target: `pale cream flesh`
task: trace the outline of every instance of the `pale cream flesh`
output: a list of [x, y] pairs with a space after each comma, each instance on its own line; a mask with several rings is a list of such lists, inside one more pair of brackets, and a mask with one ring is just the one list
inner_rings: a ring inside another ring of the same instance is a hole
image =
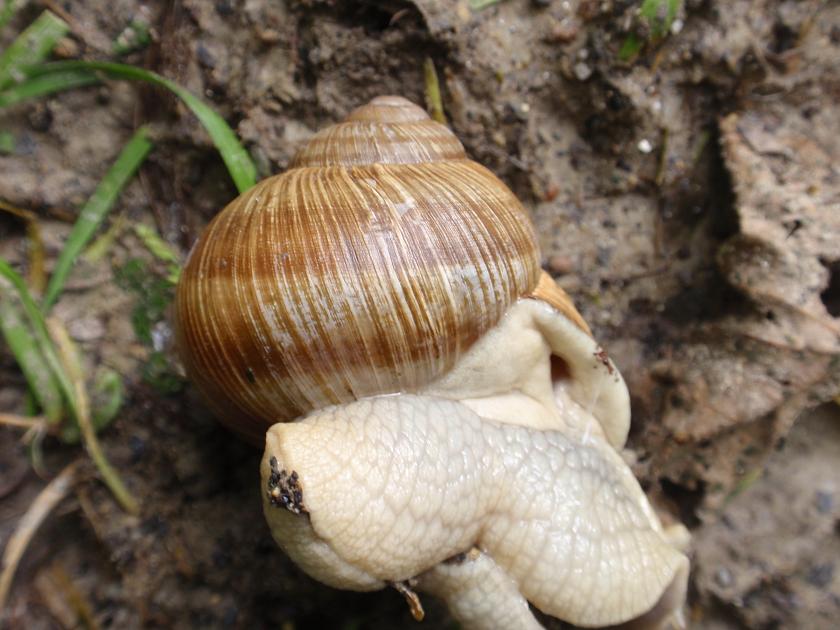
[[[262, 470], [265, 512], [275, 540], [311, 576], [337, 588], [371, 591], [392, 584], [419, 589], [443, 597], [466, 628], [540, 628], [526, 602], [543, 612], [581, 626], [598, 627], [638, 620], [647, 628], [678, 622], [688, 569], [688, 559], [670, 543], [646, 497], [617, 450], [623, 445], [629, 421], [627, 390], [616, 369], [592, 339], [544, 302], [524, 298], [511, 307], [497, 327], [477, 342], [448, 375], [421, 392], [374, 397], [314, 412], [297, 422], [274, 425], [267, 434]], [[561, 377], [552, 379], [551, 354], [565, 362]]]

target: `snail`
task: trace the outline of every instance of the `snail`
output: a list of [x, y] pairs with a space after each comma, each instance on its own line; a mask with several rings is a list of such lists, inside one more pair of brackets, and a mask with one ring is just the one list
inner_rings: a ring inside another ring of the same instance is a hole
[[345, 121], [318, 132], [297, 154], [288, 171], [263, 181], [233, 201], [212, 221], [189, 255], [176, 292], [176, 342], [189, 376], [223, 423], [265, 449], [261, 472], [265, 514], [275, 541], [306, 573], [333, 587], [363, 591], [393, 586], [405, 596], [416, 618], [423, 618], [417, 590], [444, 598], [454, 616], [467, 628], [540, 628], [528, 602], [544, 613], [587, 628], [637, 622], [641, 628], [680, 625], [689, 565], [672, 529], [664, 529], [621, 455], [631, 415], [625, 382], [567, 296], [541, 268], [536, 235], [525, 208], [498, 178], [468, 157], [455, 135], [405, 98], [384, 95], [353, 111]]

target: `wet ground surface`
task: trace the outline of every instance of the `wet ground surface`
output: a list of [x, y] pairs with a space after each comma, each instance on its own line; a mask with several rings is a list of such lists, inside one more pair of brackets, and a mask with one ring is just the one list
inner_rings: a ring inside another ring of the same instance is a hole
[[[542, 242], [545, 268], [568, 290], [629, 383], [635, 411], [630, 445], [637, 474], [658, 506], [693, 529], [690, 619], [699, 628], [829, 628], [840, 613], [834, 558], [838, 557], [838, 416], [835, 406], [809, 411], [840, 393], [840, 175], [838, 171], [840, 7], [819, 1], [686, 1], [669, 36], [623, 61], [618, 52], [630, 35], [647, 36], [630, 2], [508, 0], [478, 12], [459, 2], [207, 2], [192, 0], [163, 4], [85, 0], [68, 7], [74, 29], [66, 55], [105, 59], [111, 41], [139, 14], [153, 24], [154, 43], [126, 59], [172, 78], [209, 101], [233, 125], [265, 175], [283, 170], [300, 142], [377, 94], [397, 93], [423, 103], [423, 60], [433, 59], [441, 79], [445, 112], [471, 156], [501, 176], [531, 210]], [[122, 374], [128, 390], [123, 413], [102, 436], [106, 451], [142, 504], [141, 517], [125, 516], [95, 478], [83, 483], [48, 521], [23, 558], [5, 619], [13, 628], [73, 627], [73, 597], [87, 601], [100, 627], [367, 628], [411, 627], [411, 617], [398, 593], [338, 593], [305, 577], [275, 549], [261, 515], [257, 471], [260, 454], [222, 430], [177, 375], [167, 338], [165, 268], [127, 228], [101, 261], [79, 265], [55, 311], [78, 342], [89, 370], [105, 364]], [[38, 212], [51, 265], [79, 209], [139, 122], [150, 122], [156, 147], [114, 210], [129, 222], [148, 222], [183, 255], [208, 220], [236, 193], [200, 124], [170, 96], [142, 86], [110, 82], [3, 111], [0, 123], [16, 137], [15, 151], [0, 157], [0, 200]], [[43, 484], [28, 465], [17, 431], [0, 428], [0, 540], [4, 540]], [[0, 353], [0, 409], [21, 412], [24, 382], [8, 353]], [[27, 260], [24, 226], [0, 213], [0, 255], [19, 266]], [[48, 440], [45, 465], [53, 475], [80, 452]], [[443, 608], [428, 600], [426, 627], [450, 626]], [[38, 14], [33, 5], [3, 31], [1, 45]], [[137, 318], [148, 323], [148, 335], [138, 335]]]

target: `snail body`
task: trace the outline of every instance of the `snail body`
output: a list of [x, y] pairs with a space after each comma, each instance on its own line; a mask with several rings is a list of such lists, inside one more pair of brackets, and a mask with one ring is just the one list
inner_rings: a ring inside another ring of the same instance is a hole
[[266, 449], [262, 464], [264, 510], [275, 540], [308, 574], [335, 587], [369, 591], [390, 584], [406, 596], [416, 617], [423, 614], [412, 586], [445, 598], [453, 614], [468, 628], [495, 628], [503, 610], [510, 628], [539, 628], [526, 602], [570, 622], [590, 626], [641, 620], [651, 628], [676, 619], [684, 596], [689, 561], [672, 543], [619, 453], [629, 428], [629, 398], [623, 381], [566, 294], [540, 268], [537, 240], [528, 215], [513, 193], [488, 170], [467, 158], [457, 138], [418, 107], [399, 97], [380, 97], [352, 112], [347, 120], [317, 133], [298, 153], [287, 172], [264, 181], [232, 202], [213, 220], [187, 259], [176, 294], [176, 339], [188, 374], [224, 423]]

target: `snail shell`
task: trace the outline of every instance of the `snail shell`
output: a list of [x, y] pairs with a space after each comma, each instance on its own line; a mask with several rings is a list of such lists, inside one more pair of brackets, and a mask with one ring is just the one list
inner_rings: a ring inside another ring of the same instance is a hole
[[178, 287], [176, 299], [176, 336], [188, 374], [223, 421], [260, 444], [266, 429], [275, 422], [289, 420], [316, 409], [377, 394], [416, 391], [448, 371], [483, 334], [497, 324], [512, 302], [535, 291], [540, 280], [539, 254], [533, 226], [516, 196], [490, 171], [466, 157], [463, 146], [448, 128], [431, 120], [422, 109], [400, 97], [385, 96], [353, 111], [345, 121], [318, 132], [297, 154], [289, 171], [263, 181], [233, 201], [213, 220], [189, 256]]

